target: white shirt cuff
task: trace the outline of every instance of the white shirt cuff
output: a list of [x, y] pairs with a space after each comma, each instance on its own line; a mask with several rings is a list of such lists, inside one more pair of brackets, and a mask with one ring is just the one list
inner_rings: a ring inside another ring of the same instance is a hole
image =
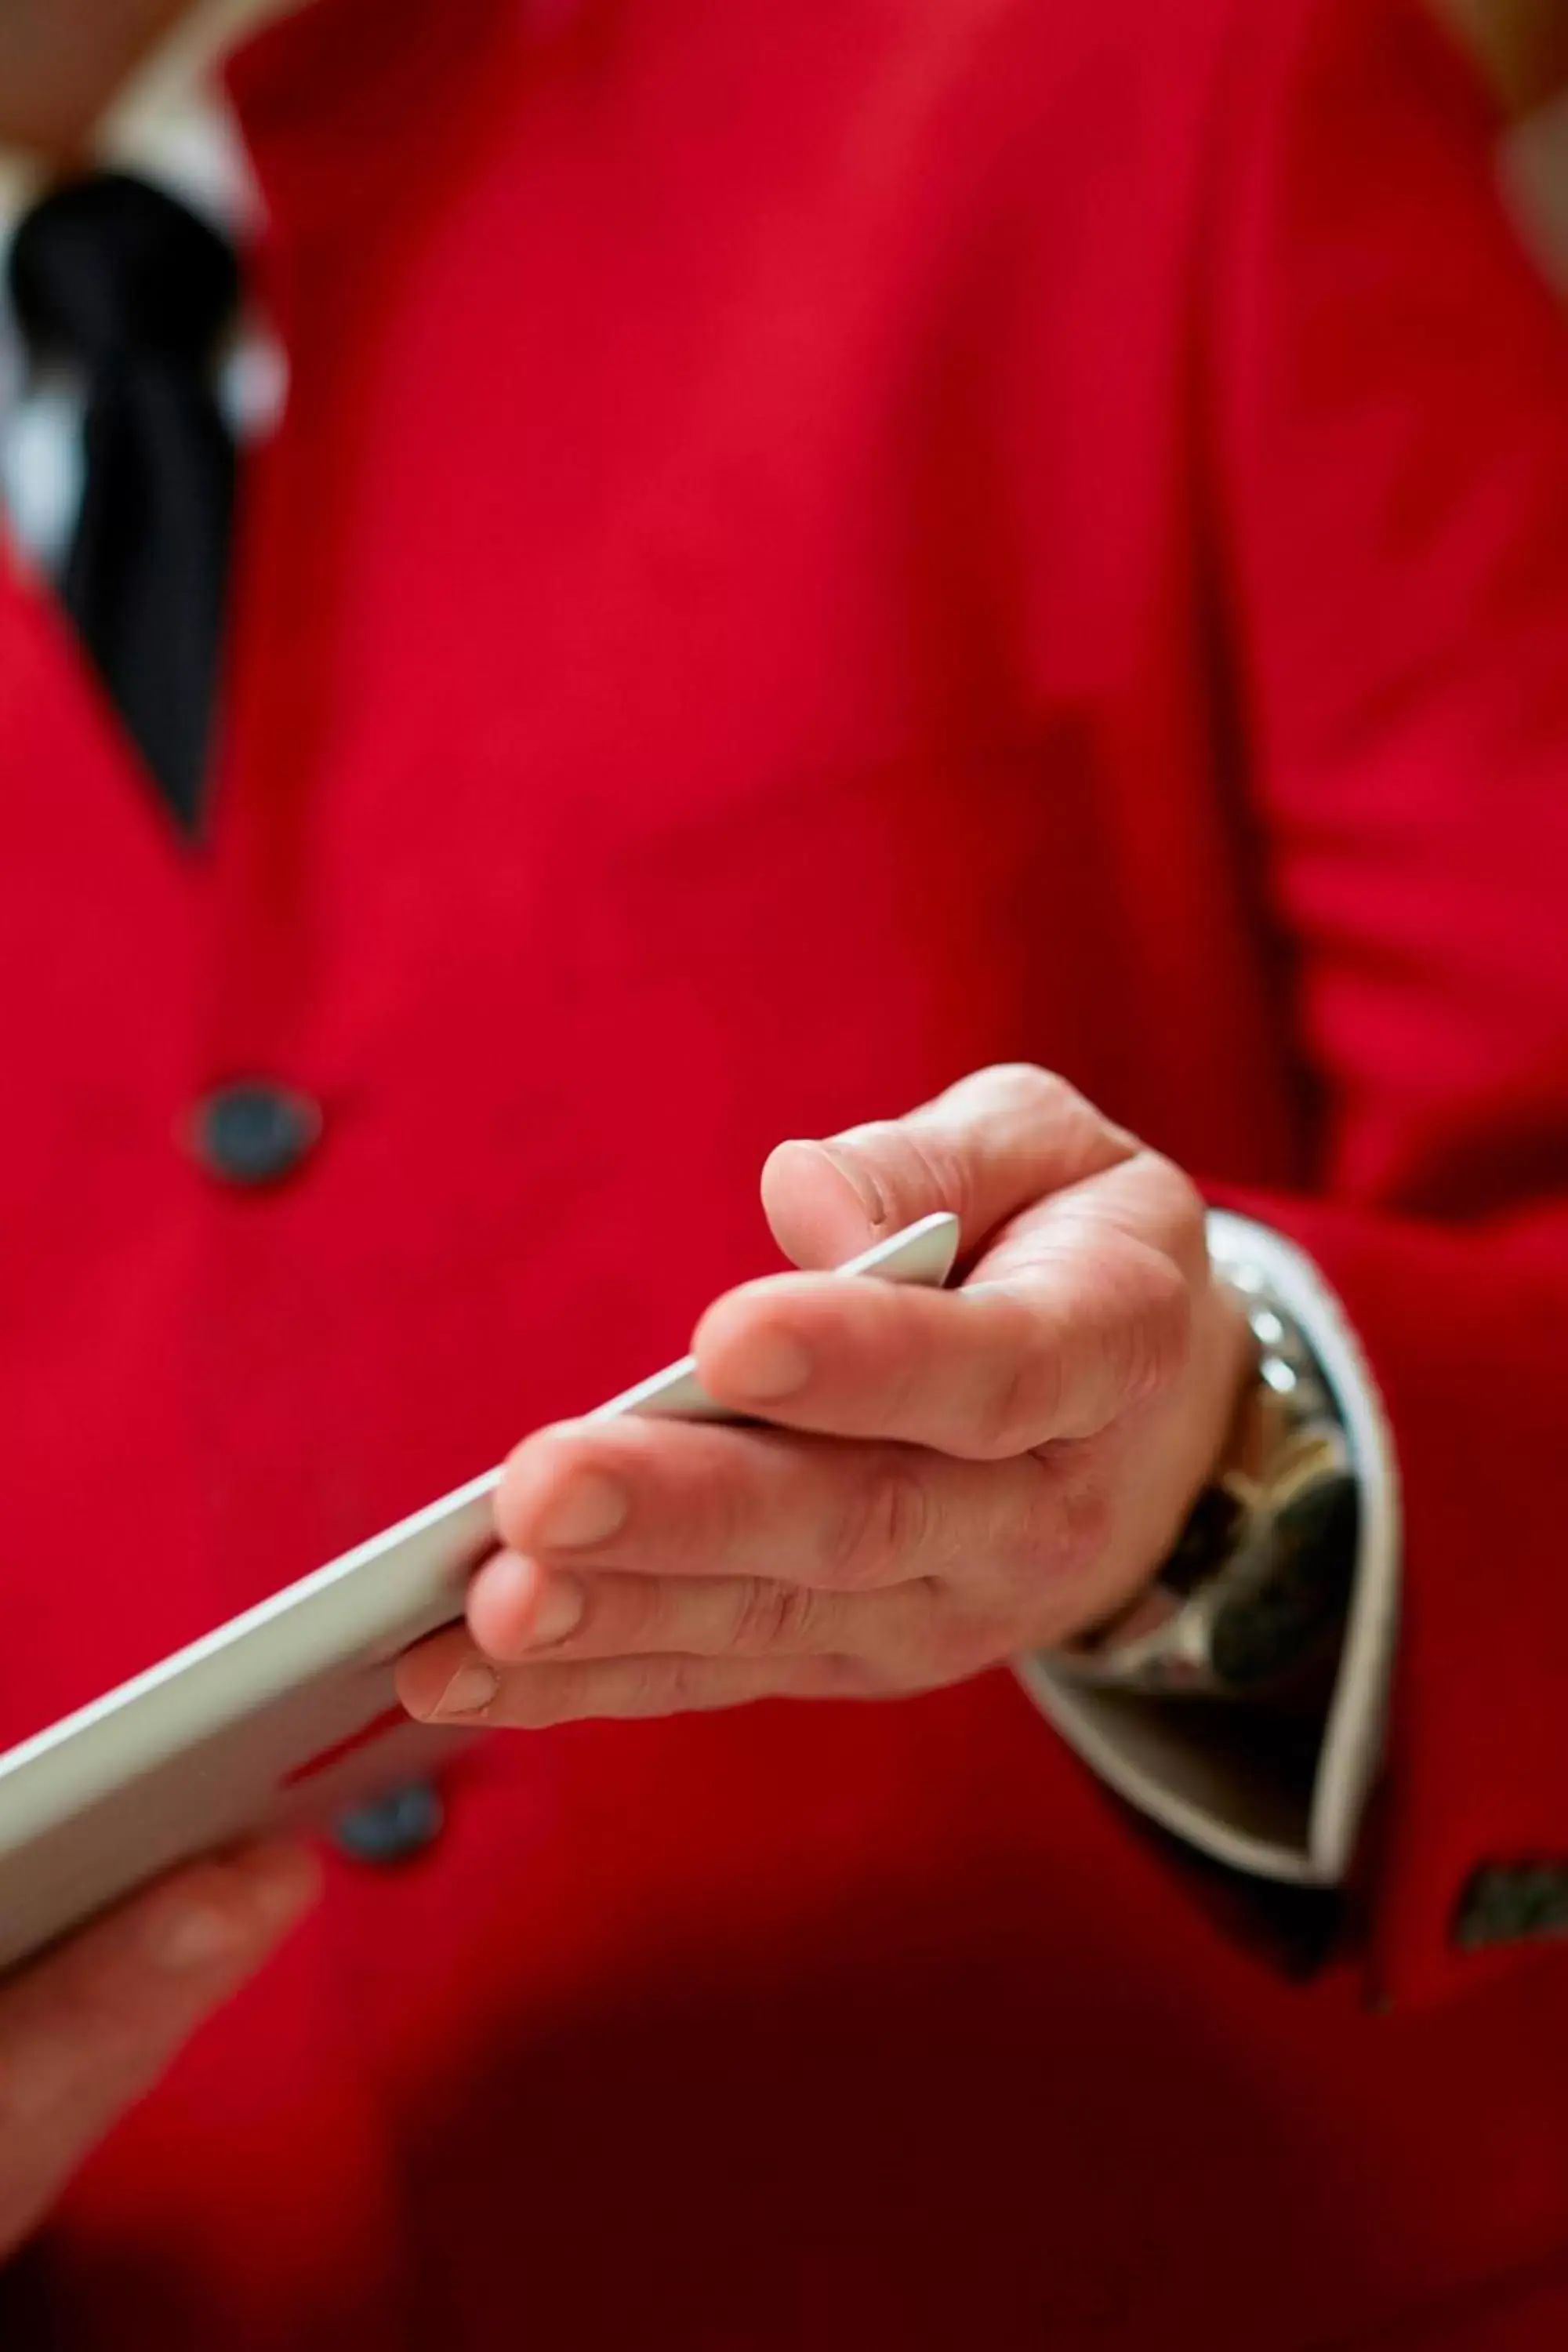
[[1397, 1624], [1400, 1574], [1400, 1497], [1394, 1444], [1383, 1402], [1342, 1306], [1310, 1256], [1272, 1230], [1226, 1212], [1211, 1211], [1208, 1222], [1211, 1253], [1218, 1265], [1247, 1262], [1258, 1268], [1310, 1343], [1343, 1413], [1360, 1499], [1358, 1551], [1335, 1682], [1315, 1751], [1303, 1760], [1294, 1741], [1270, 1742], [1257, 1714], [1242, 1714], [1224, 1701], [1152, 1698], [1077, 1685], [1045, 1654], [1031, 1654], [1016, 1664], [1025, 1688], [1076, 1752], [1120, 1796], [1184, 1841], [1237, 1870], [1278, 1881], [1319, 1886], [1339, 1884], [1347, 1872], [1381, 1753]]

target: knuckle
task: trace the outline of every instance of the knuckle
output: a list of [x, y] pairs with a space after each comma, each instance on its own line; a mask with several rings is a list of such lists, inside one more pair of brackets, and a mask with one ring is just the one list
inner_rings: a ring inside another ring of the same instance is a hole
[[1172, 1385], [1185, 1367], [1192, 1341], [1193, 1294], [1180, 1268], [1161, 1251], [1140, 1244], [1129, 1270], [1127, 1307], [1115, 1327], [1121, 1392], [1126, 1408], [1145, 1402]]
[[872, 1120], [844, 1130], [836, 1141], [851, 1149], [858, 1164], [873, 1176], [882, 1204], [877, 1225], [894, 1228], [937, 1204], [958, 1208], [948, 1197], [956, 1171], [938, 1139], [921, 1135], [919, 1112], [902, 1118]]
[[657, 1712], [665, 1705], [678, 1703], [684, 1678], [684, 1662], [679, 1659], [655, 1659], [650, 1657], [628, 1660], [619, 1679], [619, 1695], [627, 1711], [636, 1714]]
[[1037, 1064], [1016, 1062], [994, 1066], [984, 1075], [994, 1108], [1031, 1132], [1052, 1129], [1083, 1139], [1112, 1132], [1108, 1122], [1076, 1086], [1060, 1072]]
[[932, 1576], [922, 1580], [919, 1606], [902, 1618], [896, 1639], [881, 1643], [874, 1669], [881, 1687], [909, 1692], [934, 1690], [984, 1673], [1005, 1660], [1018, 1644], [1014, 1638], [1018, 1606], [1016, 1594], [993, 1576], [984, 1587]]
[[545, 1727], [556, 1722], [602, 1719], [658, 1714], [676, 1703], [668, 1696], [678, 1680], [676, 1660], [650, 1655], [627, 1657], [542, 1671], [541, 1682], [529, 1697], [524, 1713], [512, 1718], [526, 1727]]
[[1038, 1389], [1030, 1369], [1016, 1358], [1002, 1366], [984, 1389], [975, 1415], [971, 1441], [966, 1451], [978, 1460], [999, 1461], [1020, 1450], [1016, 1434], [1024, 1423], [1027, 1398]]
[[969, 1224], [976, 1213], [981, 1171], [973, 1150], [976, 1124], [994, 1127], [1003, 1133], [1028, 1132], [1095, 1117], [1082, 1097], [1060, 1075], [1032, 1063], [993, 1064], [962, 1079], [904, 1124], [899, 1132], [910, 1171], [910, 1190], [924, 1200], [938, 1200]]
[[1067, 1382], [1065, 1355], [1037, 1313], [1020, 1305], [1018, 1331], [1009, 1344], [998, 1348], [994, 1370], [989, 1373], [978, 1397], [964, 1453], [975, 1460], [998, 1461], [1022, 1454], [1055, 1424], [1063, 1405]]
[[1114, 1498], [1101, 1467], [1100, 1449], [1091, 1441], [1062, 1443], [1039, 1460], [1033, 1491], [1015, 1524], [1001, 1565], [1011, 1626], [1005, 1646], [1012, 1653], [1037, 1639], [1041, 1610], [1052, 1594], [1069, 1591], [1095, 1570], [1107, 1549], [1114, 1530]]
[[686, 1562], [698, 1554], [712, 1567], [742, 1554], [750, 1538], [754, 1540], [758, 1524], [758, 1497], [753, 1476], [741, 1465], [731, 1461], [719, 1462], [680, 1504], [679, 1521], [671, 1515], [665, 1539], [679, 1541]]
[[730, 1647], [750, 1655], [806, 1647], [815, 1612], [815, 1595], [807, 1589], [764, 1577], [745, 1580], [738, 1590]]
[[1055, 1576], [1072, 1581], [1089, 1573], [1104, 1555], [1113, 1532], [1114, 1509], [1110, 1490], [1100, 1476], [1079, 1465], [1076, 1474], [1063, 1477], [1057, 1489], [1052, 1529], [1043, 1554]]
[[832, 1583], [850, 1589], [877, 1585], [902, 1564], [921, 1557], [929, 1538], [931, 1502], [923, 1474], [913, 1454], [890, 1448], [858, 1465], [858, 1475], [850, 1480], [843, 1507], [831, 1531], [826, 1565]]
[[975, 1172], [965, 1138], [922, 1112], [877, 1131], [884, 1138], [879, 1159], [888, 1201], [888, 1222], [902, 1223], [934, 1207], [945, 1208], [967, 1223], [973, 1217], [975, 1197]]
[[697, 1657], [674, 1656], [663, 1659], [642, 1662], [632, 1684], [636, 1695], [632, 1713], [653, 1715], [680, 1711], [704, 1705], [710, 1684], [706, 1662]]
[[982, 1074], [989, 1090], [1019, 1110], [1051, 1111], [1083, 1099], [1062, 1075], [1041, 1065], [1025, 1061], [993, 1064]]
[[586, 1598], [583, 1616], [567, 1641], [580, 1648], [589, 1644], [601, 1652], [655, 1647], [670, 1613], [670, 1595], [664, 1578], [625, 1575], [612, 1579], [590, 1576], [583, 1580]]
[[592, 1711], [587, 1702], [592, 1686], [588, 1670], [579, 1664], [555, 1664], [515, 1669], [503, 1676], [501, 1692], [491, 1711], [489, 1721], [521, 1730], [542, 1729], [574, 1719]]
[[1164, 1155], [1144, 1150], [1140, 1161], [1151, 1192], [1159, 1239], [1189, 1277], [1200, 1274], [1206, 1262], [1206, 1231], [1207, 1203], [1188, 1174]]
[[1168, 1249], [1122, 1223], [1095, 1221], [1084, 1227], [1075, 1315], [1081, 1327], [1086, 1370], [1092, 1365], [1094, 1375], [1079, 1402], [1087, 1417], [1076, 1435], [1087, 1435], [1165, 1390], [1184, 1370], [1191, 1348], [1194, 1312], [1194, 1286]]

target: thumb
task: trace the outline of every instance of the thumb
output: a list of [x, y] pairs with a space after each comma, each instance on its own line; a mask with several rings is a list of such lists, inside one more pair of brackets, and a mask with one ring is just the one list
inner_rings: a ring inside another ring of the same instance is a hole
[[764, 1165], [762, 1181], [763, 1203], [773, 1235], [791, 1262], [804, 1270], [828, 1269], [847, 1262], [894, 1228], [876, 1183], [874, 1164], [863, 1163], [852, 1147], [846, 1150], [836, 1138], [830, 1140], [791, 1139], [777, 1146]]
[[1004, 1223], [1050, 1192], [1100, 1174], [1134, 1155], [1137, 1140], [1105, 1118], [1066, 1081], [1033, 1066], [1013, 1065], [983, 1069], [900, 1119], [867, 1123], [822, 1140], [792, 1139], [776, 1147], [763, 1171], [763, 1202], [774, 1236], [793, 1264], [810, 1270], [834, 1266], [922, 1216], [942, 1210], [958, 1214], [963, 1228], [961, 1250], [970, 1255]]

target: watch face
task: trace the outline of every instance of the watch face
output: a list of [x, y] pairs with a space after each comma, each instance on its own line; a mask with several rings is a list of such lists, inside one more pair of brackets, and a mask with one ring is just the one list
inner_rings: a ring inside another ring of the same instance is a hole
[[1215, 1484], [1205, 1488], [1196, 1499], [1173, 1551], [1159, 1572], [1159, 1588], [1165, 1593], [1185, 1600], [1213, 1574], [1217, 1565], [1237, 1553], [1248, 1511], [1246, 1503], [1225, 1485]]
[[1357, 1550], [1359, 1511], [1355, 1477], [1346, 1469], [1316, 1477], [1280, 1507], [1272, 1521], [1268, 1566], [1258, 1579], [1219, 1604], [1210, 1630], [1210, 1664], [1226, 1686], [1243, 1691], [1282, 1676], [1309, 1662], [1336, 1630], [1348, 1605]]

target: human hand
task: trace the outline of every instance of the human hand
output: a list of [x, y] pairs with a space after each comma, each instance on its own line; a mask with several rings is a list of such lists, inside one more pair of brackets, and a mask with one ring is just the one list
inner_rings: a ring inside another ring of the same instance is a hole
[[1046, 1072], [1010, 1066], [977, 1073], [903, 1119], [777, 1148], [763, 1174], [763, 1201], [779, 1243], [800, 1267], [827, 1268], [938, 1208], [960, 1214], [967, 1272], [944, 1293], [805, 1272], [744, 1284], [709, 1308], [692, 1342], [704, 1386], [734, 1411], [766, 1414], [768, 1429], [628, 1418], [559, 1424], [525, 1439], [509, 1461], [496, 1503], [502, 1548], [473, 1578], [465, 1619], [407, 1653], [397, 1675], [403, 1702], [416, 1717], [534, 1727], [582, 1717], [652, 1715], [777, 1696], [883, 1696], [933, 1688], [1097, 1627], [1131, 1604], [1159, 1567], [1223, 1451], [1252, 1358], [1244, 1316], [1207, 1265], [1203, 1203], [1186, 1178]]
[[121, 2113], [146, 2092], [206, 2014], [239, 1988], [314, 1897], [318, 1873], [307, 1852], [270, 1843], [182, 1871], [132, 1899], [0, 1985], [0, 2262], [7, 2257], [43, 2218], [75, 2168]]

